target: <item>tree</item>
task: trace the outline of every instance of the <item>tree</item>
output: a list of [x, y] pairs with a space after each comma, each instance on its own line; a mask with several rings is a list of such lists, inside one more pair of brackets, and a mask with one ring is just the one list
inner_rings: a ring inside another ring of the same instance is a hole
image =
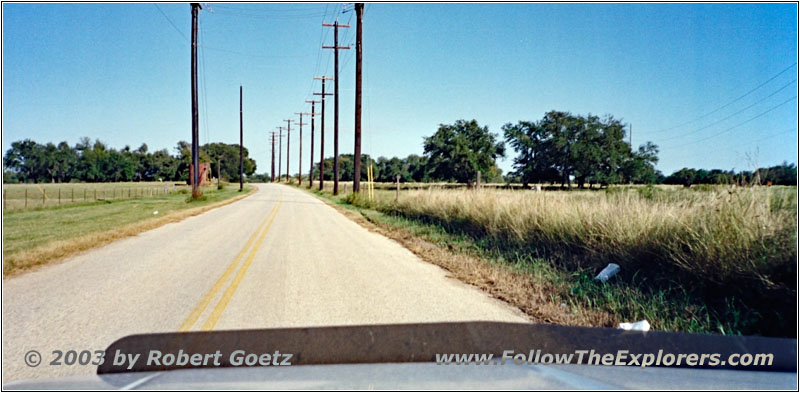
[[622, 170], [623, 176], [631, 182], [637, 184], [650, 184], [657, 183], [659, 179], [659, 172], [655, 169], [655, 165], [658, 161], [657, 155], [659, 151], [658, 146], [648, 141], [645, 145], [640, 145], [637, 152], [630, 155], [622, 164]]
[[438, 130], [434, 135], [424, 138], [424, 153], [427, 158], [431, 177], [440, 180], [461, 182], [471, 185], [476, 178], [478, 172], [487, 173], [494, 166], [496, 158], [504, 156], [505, 150], [502, 142], [496, 142], [496, 136], [488, 131], [488, 127], [480, 127], [476, 120], [458, 120], [452, 125], [441, 124]]
[[587, 184], [607, 185], [624, 181], [651, 182], [658, 180], [658, 176], [654, 166], [657, 161], [658, 147], [650, 142], [640, 147], [639, 152], [634, 153], [625, 141], [625, 133], [623, 123], [612, 116], [598, 117], [590, 114], [586, 116], [573, 115], [567, 112], [550, 111], [539, 121], [520, 121], [515, 125], [507, 124], [503, 127], [505, 139], [515, 151], [513, 178], [518, 179], [526, 186], [533, 182], [560, 182], [562, 186], [570, 184], [573, 177], [581, 189]]
[[[200, 162], [206, 162], [211, 163], [211, 167], [214, 177], [217, 173], [217, 162], [221, 159], [221, 176], [230, 181], [235, 182], [239, 181], [239, 144], [210, 143], [200, 146]], [[249, 157], [249, 152], [247, 148], [243, 148], [243, 154], [244, 158], [243, 165], [243, 172], [245, 176], [249, 176], [255, 173], [256, 167], [255, 161]], [[187, 160], [184, 164], [187, 171], [191, 160], [191, 147], [187, 142], [181, 142], [185, 144], [182, 148], [188, 148], [188, 151], [182, 149], [182, 157]]]
[[43, 156], [43, 147], [37, 143], [29, 139], [21, 141], [12, 142], [11, 147], [4, 156], [4, 166], [18, 173], [23, 180], [37, 182], [40, 180], [41, 176], [40, 170], [42, 166], [41, 163]]

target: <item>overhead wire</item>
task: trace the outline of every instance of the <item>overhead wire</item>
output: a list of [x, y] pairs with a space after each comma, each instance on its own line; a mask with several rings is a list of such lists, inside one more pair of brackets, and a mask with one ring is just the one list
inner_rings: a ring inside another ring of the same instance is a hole
[[169, 23], [173, 28], [173, 29], [181, 35], [185, 41], [189, 42], [189, 40], [187, 36], [180, 30], [167, 14], [163, 12], [157, 3], [153, 3], [153, 4]]
[[[210, 127], [208, 113], [207, 94], [207, 84], [206, 79], [207, 69], [205, 59], [205, 50], [201, 45], [197, 45], [202, 47], [200, 49], [202, 70], [202, 86], [204, 121], [205, 125], [204, 129], [205, 133], [205, 140], [206, 144], [210, 142], [209, 137], [210, 131]], [[205, 38], [203, 32], [203, 27], [202, 18], [199, 14], [198, 17], [199, 44], [205, 44]]]
[[742, 113], [758, 104], [763, 102], [772, 97], [776, 94], [783, 90], [787, 87], [795, 83], [798, 80], [794, 79], [793, 80], [774, 91], [770, 94], [755, 102], [750, 105], [739, 110], [731, 114], [726, 117], [721, 119], [702, 127], [688, 132], [680, 135], [671, 136], [666, 138], [660, 138], [661, 142], [662, 141], [672, 140], [685, 137], [694, 134], [698, 132], [709, 128]]
[[762, 112], [757, 115], [752, 117], [733, 126], [714, 134], [701, 139], [683, 144], [678, 145], [669, 147], [670, 148], [678, 148], [698, 143], [721, 135], [728, 132], [765, 115], [788, 103], [797, 98], [796, 95], [779, 104], [774, 106], [767, 110]]
[[759, 89], [789, 70], [798, 64], [795, 62], [781, 71], [771, 77], [767, 80], [743, 94], [738, 97], [719, 107], [711, 111], [690, 120], [674, 126], [654, 131], [652, 133], [660, 133], [666, 131], [672, 130], [692, 123], [698, 120], [702, 119], [723, 109], [738, 101]]

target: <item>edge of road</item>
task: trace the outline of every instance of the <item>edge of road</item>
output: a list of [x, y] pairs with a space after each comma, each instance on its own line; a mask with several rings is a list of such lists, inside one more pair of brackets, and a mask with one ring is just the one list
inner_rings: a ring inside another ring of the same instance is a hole
[[[358, 208], [351, 209], [337, 204], [307, 188], [279, 183], [299, 190], [314, 197], [355, 223], [371, 232], [381, 235], [405, 248], [425, 262], [438, 267], [447, 272], [447, 276], [463, 284], [477, 289], [491, 298], [500, 302], [511, 311], [532, 322], [542, 322], [543, 320], [516, 302], [516, 297], [512, 294], [491, 286], [491, 281], [508, 274], [514, 274], [504, 269], [496, 269], [486, 266], [478, 267], [484, 262], [470, 256], [453, 254], [448, 250], [408, 233], [396, 232], [383, 227], [375, 222], [366, 214]], [[446, 260], [444, 262], [433, 257], [435, 255]]]
[[[68, 258], [76, 256], [111, 243], [120, 240], [172, 223], [179, 222], [187, 218], [199, 215], [208, 211], [234, 203], [255, 194], [259, 188], [254, 183], [247, 183], [251, 187], [243, 194], [209, 205], [172, 212], [160, 217], [140, 222], [131, 223], [124, 226], [96, 233], [81, 236], [73, 239], [55, 242], [41, 246], [37, 263], [20, 268], [9, 273], [3, 272], [3, 280], [23, 275], [64, 261]], [[73, 246], [66, 253], [61, 247], [67, 242]]]

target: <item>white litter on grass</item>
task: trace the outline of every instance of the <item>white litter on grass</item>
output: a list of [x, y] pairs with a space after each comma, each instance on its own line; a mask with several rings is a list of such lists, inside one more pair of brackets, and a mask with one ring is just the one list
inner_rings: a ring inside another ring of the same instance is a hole
[[153, 215], [157, 215], [158, 213], [158, 211], [154, 211], [153, 214]]
[[617, 274], [620, 270], [619, 265], [613, 263], [609, 263], [594, 279], [596, 280], [600, 280], [601, 282], [605, 282], [612, 277]]
[[645, 331], [650, 331], [650, 323], [646, 320], [641, 320], [633, 323], [627, 322], [619, 323], [618, 328], [624, 330]]

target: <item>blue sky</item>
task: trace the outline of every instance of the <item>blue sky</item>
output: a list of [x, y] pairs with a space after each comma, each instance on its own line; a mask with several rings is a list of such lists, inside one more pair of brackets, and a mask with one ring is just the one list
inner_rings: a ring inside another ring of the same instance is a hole
[[[363, 152], [375, 156], [403, 156], [422, 153], [422, 138], [435, 132], [438, 124], [473, 118], [500, 135], [503, 123], [540, 119], [552, 109], [581, 114], [613, 115], [632, 125], [635, 147], [649, 140], [661, 146], [659, 169], [668, 174], [683, 167], [742, 169], [797, 161], [797, 6], [793, 4], [367, 4], [364, 20]], [[188, 4], [7, 4], [3, 4], [3, 90], [2, 131], [4, 152], [15, 139], [31, 138], [40, 142], [78, 141], [81, 136], [96, 137], [116, 148], [146, 144], [152, 149], [173, 148], [179, 140], [191, 140], [190, 89], [190, 8]], [[268, 132], [311, 109], [305, 103], [320, 86], [311, 77], [333, 74], [333, 52], [319, 47], [333, 44], [332, 29], [321, 27], [321, 21], [356, 24], [347, 4], [209, 4], [200, 14], [201, 141], [238, 143], [238, 88], [244, 85], [244, 140], [262, 173], [269, 169]], [[354, 52], [340, 51], [340, 153], [353, 152]], [[326, 116], [326, 157], [332, 153], [333, 103], [330, 98]], [[340, 44], [354, 44], [355, 28], [340, 30]], [[304, 168], [308, 168], [308, 125], [304, 131]], [[292, 156], [297, 154], [297, 130], [292, 128]], [[499, 165], [508, 172], [513, 151]]]

